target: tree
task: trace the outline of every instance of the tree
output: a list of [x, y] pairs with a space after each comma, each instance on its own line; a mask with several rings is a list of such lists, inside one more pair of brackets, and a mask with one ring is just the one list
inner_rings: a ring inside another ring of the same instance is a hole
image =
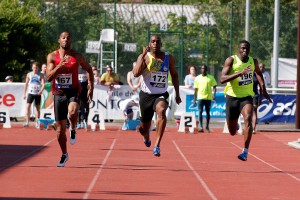
[[42, 41], [42, 26], [44, 22], [38, 15], [38, 11], [29, 3], [25, 3], [21, 4], [18, 0], [2, 0], [0, 3], [0, 52], [1, 68], [0, 81], [4, 80], [5, 76], [9, 75], [13, 75], [15, 81], [21, 81], [22, 76], [26, 70], [28, 70], [32, 61], [39, 59], [39, 50], [44, 48]]

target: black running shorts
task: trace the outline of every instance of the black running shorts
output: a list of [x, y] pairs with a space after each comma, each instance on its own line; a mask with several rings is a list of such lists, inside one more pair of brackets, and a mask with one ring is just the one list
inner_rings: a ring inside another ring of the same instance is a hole
[[227, 121], [230, 121], [238, 119], [243, 108], [246, 104], [250, 104], [253, 105], [253, 97], [249, 96], [241, 98], [234, 97], [227, 95], [226, 96], [226, 117]]
[[141, 120], [141, 121], [145, 123], [151, 121], [153, 117], [154, 113], [156, 109], [156, 106], [159, 101], [165, 101], [168, 105], [168, 101], [167, 100], [169, 96], [169, 94], [170, 93], [166, 92], [162, 94], [148, 94], [142, 91], [140, 91], [139, 95], [140, 101], [139, 99], [140, 104]]
[[79, 103], [78, 96], [78, 91], [76, 90], [71, 90], [73, 91], [64, 94], [58, 95], [53, 95], [54, 106], [55, 120], [56, 121], [60, 121], [65, 120], [67, 119], [68, 111], [68, 106], [70, 102], [75, 102]]
[[35, 101], [35, 105], [40, 105], [41, 99], [41, 95], [29, 94], [28, 93], [27, 99], [27, 103], [32, 104], [33, 102], [34, 101]]
[[253, 100], [253, 105], [259, 106], [259, 105], [260, 101], [259, 103], [260, 97], [259, 95], [254, 95]]
[[81, 101], [86, 104], [88, 100], [87, 93], [88, 95], [88, 82], [82, 82], [80, 83], [81, 85], [81, 89], [79, 97], [80, 97], [80, 103]]

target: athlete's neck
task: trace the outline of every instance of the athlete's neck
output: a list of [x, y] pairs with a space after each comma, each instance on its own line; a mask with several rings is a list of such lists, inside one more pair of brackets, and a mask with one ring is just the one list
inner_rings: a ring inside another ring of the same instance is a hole
[[248, 56], [244, 57], [240, 55], [238, 56], [241, 61], [245, 63], [247, 63], [249, 59], [249, 57]]
[[164, 52], [158, 51], [154, 52], [153, 50], [152, 52], [150, 52], [153, 57], [156, 58], [161, 58], [161, 60], [164, 56]]
[[64, 57], [66, 55], [70, 55], [71, 49], [69, 48], [64, 48], [60, 47], [59, 52], [61, 57]]

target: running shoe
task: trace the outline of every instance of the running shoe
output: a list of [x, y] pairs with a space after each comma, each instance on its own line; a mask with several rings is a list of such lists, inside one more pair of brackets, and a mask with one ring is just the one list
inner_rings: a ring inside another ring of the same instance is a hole
[[75, 130], [71, 130], [70, 128], [70, 142], [72, 145], [76, 143], [76, 131]]
[[57, 167], [64, 167], [69, 158], [68, 153], [64, 154], [62, 154], [61, 159], [57, 165]]
[[204, 132], [203, 128], [201, 128], [197, 131], [200, 132]]
[[154, 147], [153, 151], [153, 155], [159, 157], [160, 155], [160, 148], [161, 147], [158, 146]]
[[144, 145], [145, 143], [146, 147], [150, 147], [151, 145], [151, 140], [149, 139], [144, 139]]
[[78, 123], [76, 128], [79, 129], [83, 128], [82, 127], [80, 123]]
[[29, 127], [29, 125], [30, 124], [26, 123], [22, 126], [25, 127]]
[[40, 129], [40, 126], [37, 122], [35, 127], [38, 129]]
[[242, 153], [238, 155], [238, 158], [243, 161], [247, 161], [247, 159], [248, 153], [244, 151]]
[[122, 127], [122, 130], [128, 130], [128, 127], [125, 123]]
[[208, 133], [210, 133], [210, 130], [207, 126], [206, 131]]

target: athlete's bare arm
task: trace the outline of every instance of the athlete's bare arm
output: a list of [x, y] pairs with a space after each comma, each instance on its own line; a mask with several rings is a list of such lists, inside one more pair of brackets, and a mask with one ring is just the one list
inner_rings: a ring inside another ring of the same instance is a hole
[[176, 95], [175, 99], [177, 104], [180, 104], [181, 102], [181, 100], [179, 92], [179, 82], [178, 73], [176, 69], [175, 68], [175, 61], [173, 56], [171, 55], [169, 55], [169, 65], [170, 73], [172, 80], [173, 85], [176, 93]]
[[134, 77], [139, 77], [143, 72], [146, 69], [147, 65], [148, 61], [149, 63], [148, 58], [148, 56], [146, 56], [149, 48], [148, 46], [144, 47], [143, 46], [143, 50], [142, 54], [140, 54], [136, 62], [136, 65], [134, 66], [132, 72], [133, 70]]
[[29, 73], [27, 73], [26, 77], [24, 90], [23, 97], [25, 100], [26, 98], [26, 93], [29, 81]]
[[249, 73], [250, 70], [251, 72], [251, 68], [252, 67], [248, 66], [241, 71], [233, 74], [231, 75], [229, 75], [230, 70], [232, 67], [234, 59], [232, 57], [228, 57], [225, 61], [224, 66], [221, 73], [220, 81], [222, 84], [230, 81], [235, 79], [244, 74]]
[[56, 67], [54, 62], [55, 58], [55, 51], [49, 54], [48, 53], [47, 60], [47, 64], [46, 75], [49, 82], [56, 78], [58, 72], [65, 67], [64, 65], [68, 62], [68, 58], [66, 54], [62, 59], [61, 59], [59, 64]]

